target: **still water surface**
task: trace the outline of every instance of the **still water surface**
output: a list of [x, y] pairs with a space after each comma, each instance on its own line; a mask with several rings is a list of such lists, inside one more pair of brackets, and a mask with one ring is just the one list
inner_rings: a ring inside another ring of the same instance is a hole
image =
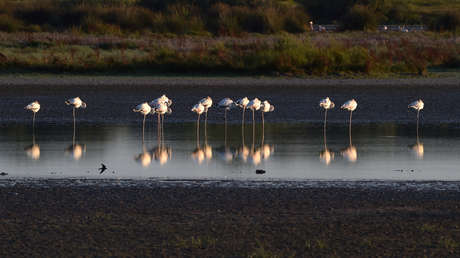
[[[62, 126], [42, 126], [35, 129], [35, 140], [32, 133], [32, 128], [25, 126], [13, 126], [0, 128], [0, 171], [9, 174], [1, 178], [76, 178], [191, 179], [279, 180], [460, 180], [460, 130], [433, 128], [421, 130], [419, 142], [414, 127], [386, 123], [377, 125], [358, 125], [353, 128], [352, 146], [348, 134], [347, 126], [327, 127], [326, 147], [321, 126], [306, 124], [278, 123], [266, 124], [263, 140], [261, 125], [257, 124], [254, 138], [251, 124], [246, 125], [243, 140], [241, 126], [237, 124], [229, 124], [226, 138], [223, 124], [208, 124], [205, 138], [203, 122], [199, 143], [196, 142], [195, 123], [166, 123], [164, 127], [164, 140], [158, 140], [156, 128], [149, 123], [146, 129], [144, 145], [140, 126], [125, 125], [77, 126], [75, 145], [72, 140], [73, 128]], [[101, 175], [98, 170], [102, 162], [108, 167]], [[257, 169], [265, 170], [265, 174], [256, 174]]]

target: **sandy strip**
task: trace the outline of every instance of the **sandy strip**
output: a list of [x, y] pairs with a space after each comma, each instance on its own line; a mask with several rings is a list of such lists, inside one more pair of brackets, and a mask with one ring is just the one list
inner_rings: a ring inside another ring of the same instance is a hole
[[273, 77], [173, 77], [139, 76], [68, 76], [38, 75], [36, 76], [0, 76], [0, 86], [38, 85], [59, 86], [73, 86], [77, 85], [100, 86], [108, 85], [113, 86], [127, 85], [144, 86], [223, 86], [236, 86], [240, 85], [261, 86], [336, 86], [400, 86], [404, 87], [411, 86], [456, 86], [460, 87], [460, 78], [456, 77], [436, 78], [384, 79], [316, 79]]

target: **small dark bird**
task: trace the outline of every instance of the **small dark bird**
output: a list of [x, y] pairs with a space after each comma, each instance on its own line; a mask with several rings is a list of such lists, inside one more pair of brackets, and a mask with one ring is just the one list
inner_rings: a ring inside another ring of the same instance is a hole
[[257, 169], [256, 172], [256, 174], [265, 174], [266, 172], [266, 171], [261, 169]]
[[8, 173], [2, 172], [0, 172], [0, 176], [4, 176], [8, 175]]
[[101, 174], [107, 169], [106, 164], [105, 166], [102, 162], [101, 164], [101, 166], [98, 170], [100, 171], [100, 175]]

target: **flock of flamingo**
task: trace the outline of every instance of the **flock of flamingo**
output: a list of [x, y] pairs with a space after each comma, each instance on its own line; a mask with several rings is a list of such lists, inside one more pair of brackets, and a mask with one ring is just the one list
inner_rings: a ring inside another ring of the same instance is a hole
[[[153, 157], [163, 162], [171, 157], [171, 150], [164, 146], [164, 135], [163, 130], [164, 116], [173, 113], [171, 108], [173, 101], [165, 95], [162, 96], [149, 102], [145, 102], [138, 105], [132, 111], [143, 115], [142, 130], [142, 142], [144, 143], [145, 122], [148, 115], [157, 115], [157, 131], [159, 142], [159, 146], [153, 150], [151, 155], [144, 149], [142, 153], [136, 157], [143, 165], [149, 163]], [[256, 152], [254, 148], [255, 120], [255, 112], [260, 110], [262, 121], [262, 146], [260, 151], [269, 154], [272, 148], [264, 145], [264, 113], [273, 112], [275, 108], [270, 102], [266, 100], [262, 101], [257, 98], [249, 100], [246, 96], [235, 101], [229, 98], [225, 98], [218, 102], [218, 107], [224, 108], [225, 138], [225, 151], [224, 155], [228, 156], [227, 143], [227, 112], [235, 108], [240, 108], [242, 111], [242, 118], [243, 148], [242, 152], [247, 154], [250, 150], [244, 150], [244, 131], [245, 113], [246, 109], [252, 110], [253, 139], [252, 152]], [[212, 156], [212, 151], [207, 144], [207, 120], [208, 112], [213, 104], [212, 98], [208, 96], [202, 99], [190, 109], [197, 115], [196, 130], [197, 149], [193, 152], [192, 157], [197, 159], [200, 163], [205, 157]], [[84, 151], [84, 146], [75, 143], [76, 109], [85, 108], [88, 106], [78, 97], [65, 100], [65, 104], [72, 107], [73, 121], [73, 138], [72, 145], [68, 148], [73, 154], [76, 159], [79, 159]], [[320, 158], [324, 163], [329, 164], [334, 157], [334, 153], [327, 148], [326, 134], [327, 116], [328, 111], [335, 107], [334, 103], [328, 96], [319, 102], [319, 106], [324, 109], [324, 124], [323, 129], [324, 149], [320, 154]], [[349, 121], [349, 147], [341, 154], [350, 161], [356, 161], [357, 157], [356, 147], [353, 147], [351, 134], [352, 128], [352, 115], [358, 105], [356, 99], [352, 99], [345, 102], [340, 108], [350, 112]], [[420, 112], [424, 107], [424, 102], [420, 99], [409, 104], [408, 107], [417, 111], [417, 144], [413, 147], [416, 153], [423, 155], [423, 145], [419, 141], [418, 131], [419, 125], [419, 116]], [[199, 144], [200, 128], [200, 116], [205, 113], [205, 147], [202, 149]], [[25, 109], [33, 112], [33, 130], [35, 130], [35, 118], [41, 107], [38, 101], [34, 101], [26, 106]], [[40, 150], [37, 144], [35, 144], [35, 136], [33, 133], [33, 145], [25, 149], [32, 158], [37, 159], [40, 155]]]

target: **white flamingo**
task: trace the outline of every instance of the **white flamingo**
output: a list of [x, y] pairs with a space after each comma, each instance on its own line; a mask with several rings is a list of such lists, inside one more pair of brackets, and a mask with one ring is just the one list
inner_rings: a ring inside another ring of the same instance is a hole
[[208, 109], [212, 106], [213, 102], [211, 97], [207, 96], [207, 97], [200, 100], [199, 102], [202, 106], [203, 104], [205, 115], [205, 126], [207, 122], [207, 117]]
[[80, 97], [74, 97], [76, 98], [72, 98], [65, 101], [65, 104], [70, 105], [73, 107], [73, 126], [74, 130], [73, 135], [73, 144], [75, 144], [75, 130], [76, 126], [75, 113], [75, 109], [81, 108], [85, 109], [87, 106], [88, 105], [79, 98]]
[[319, 106], [325, 109], [324, 127], [324, 131], [326, 129], [327, 117], [327, 112], [329, 109], [333, 109], [335, 106], [334, 102], [333, 102], [328, 98], [330, 97], [326, 97], [326, 98], [321, 100], [319, 104]]
[[200, 102], [192, 107], [191, 111], [197, 114], [197, 146], [199, 146], [199, 123], [201, 114], [203, 113], [205, 109], [203, 105]]
[[159, 102], [153, 106], [151, 111], [150, 113], [154, 114], [156, 113], [158, 117], [158, 130], [159, 134], [158, 135], [159, 139], [162, 139], [163, 135], [163, 127], [164, 115], [166, 114], [170, 114], [172, 113], [172, 109], [167, 105], [167, 102]]
[[261, 107], [261, 101], [257, 98], [255, 98], [249, 102], [247, 106], [248, 108], [252, 110], [252, 126], [253, 132], [252, 151], [254, 151], [255, 131], [255, 116], [254, 118], [255, 111], [259, 110]]
[[35, 118], [36, 114], [40, 109], [41, 106], [40, 105], [38, 101], [37, 100], [33, 102], [32, 102], [25, 107], [26, 110], [29, 110], [33, 112], [33, 128], [34, 126]]
[[275, 108], [274, 105], [271, 104], [266, 100], [262, 102], [260, 110], [261, 110], [262, 122], [262, 146], [264, 143], [264, 113], [271, 112], [273, 112]]
[[244, 97], [236, 101], [236, 105], [243, 109], [242, 114], [242, 125], [244, 125], [244, 121], [245, 111], [250, 101], [249, 100], [247, 97]]
[[420, 99], [418, 100], [413, 102], [408, 105], [408, 108], [412, 108], [416, 110], [417, 110], [417, 120], [416, 124], [417, 136], [417, 141], [418, 143], [419, 136], [418, 132], [419, 124], [419, 114], [422, 109], [423, 111], [424, 106], [424, 102]]
[[24, 108], [27, 110], [29, 110], [33, 112], [33, 145], [35, 145], [35, 118], [36, 114], [40, 109], [40, 105], [38, 101], [37, 100], [29, 104]]
[[223, 98], [218, 104], [219, 107], [224, 108], [224, 120], [225, 140], [225, 144], [226, 146], [227, 134], [227, 111], [236, 106], [232, 99], [228, 98]]
[[144, 143], [144, 136], [145, 126], [145, 122], [146, 116], [150, 113], [152, 109], [148, 103], [146, 102], [145, 102], [136, 106], [133, 110], [133, 112], [138, 112], [142, 114], [143, 116], [142, 136], [142, 140]]
[[352, 132], [351, 134], [352, 115], [353, 111], [355, 111], [358, 105], [355, 99], [353, 99], [346, 101], [341, 107], [341, 109], [344, 109], [350, 111], [349, 126], [349, 135], [350, 147], [352, 144], [352, 140], [351, 142], [352, 136], [351, 138]]
[[166, 95], [162, 95], [162, 96], [150, 102], [150, 105], [153, 106], [157, 104], [165, 104], [169, 107], [173, 104], [172, 100], [167, 97]]

